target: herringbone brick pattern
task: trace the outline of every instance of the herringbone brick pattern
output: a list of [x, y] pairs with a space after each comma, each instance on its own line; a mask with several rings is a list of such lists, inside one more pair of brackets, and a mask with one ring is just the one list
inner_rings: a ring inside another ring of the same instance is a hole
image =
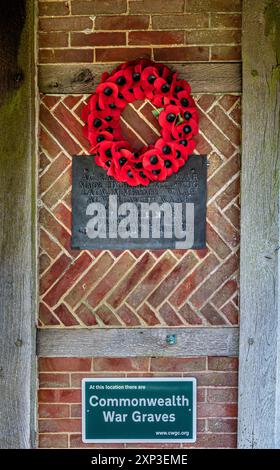
[[[57, 96], [44, 95], [41, 102], [40, 163], [40, 188], [40, 294], [39, 327], [121, 327], [204, 326], [236, 325], [238, 321], [239, 211], [239, 181], [240, 161], [239, 150], [240, 128], [240, 97], [235, 95], [203, 95], [195, 96], [200, 112], [200, 134], [196, 152], [208, 155], [210, 164], [208, 172], [207, 248], [199, 251], [168, 250], [160, 251], [78, 251], [70, 249], [71, 227], [71, 155], [89, 153], [87, 141], [82, 136], [81, 108], [87, 97], [83, 95], [69, 95]], [[158, 134], [158, 125], [151, 112], [149, 103], [135, 103], [124, 112], [122, 123], [124, 135], [137, 147], [154, 141]]]

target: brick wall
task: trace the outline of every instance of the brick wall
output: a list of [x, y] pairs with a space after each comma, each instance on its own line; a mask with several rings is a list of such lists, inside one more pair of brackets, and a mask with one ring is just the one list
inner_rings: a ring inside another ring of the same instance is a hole
[[72, 0], [70, 1], [39, 1], [40, 18], [39, 27], [40, 63], [49, 63], [122, 62], [142, 56], [165, 62], [208, 61], [240, 61], [241, 0], [126, 0]]
[[[71, 156], [88, 152], [88, 145], [82, 135], [81, 110], [88, 95], [41, 95], [40, 113], [39, 199], [40, 203], [40, 302], [38, 322], [40, 328], [91, 328], [185, 326], [238, 326], [238, 312], [240, 127], [240, 96], [233, 94], [202, 94], [194, 96], [200, 113], [200, 133], [197, 144], [197, 153], [207, 153], [210, 165], [208, 171], [207, 248], [199, 251], [168, 250], [162, 251], [73, 251], [70, 247], [71, 223]], [[140, 56], [168, 62], [240, 61], [241, 0], [82, 0], [60, 1], [39, 1], [39, 60], [40, 64], [103, 63], [121, 62]], [[151, 374], [166, 375], [190, 374], [198, 378], [199, 392], [199, 432], [198, 447], [234, 447], [236, 442], [236, 359], [202, 357], [179, 359], [140, 358], [118, 359], [40, 359], [39, 419], [41, 447], [82, 447], [80, 432], [80, 378], [91, 375], [118, 376]], [[122, 115], [123, 134], [137, 145], [157, 139], [158, 128], [151, 113], [151, 107], [148, 102], [129, 105]]]
[[[128, 448], [145, 447], [146, 444], [83, 444], [81, 438], [81, 380], [85, 377], [159, 377], [163, 376], [174, 377], [181, 377], [196, 376], [198, 381], [198, 419], [197, 423], [198, 435], [196, 444], [183, 444], [187, 447], [206, 448], [204, 447], [227, 448], [236, 447], [237, 407], [237, 358], [193, 357], [191, 358], [128, 358], [124, 359], [116, 358], [42, 358], [39, 362], [39, 380], [40, 384], [39, 395], [39, 446], [47, 448], [87, 448], [124, 447]], [[146, 447], [169, 447], [174, 448], [181, 447], [181, 444], [150, 444]]]

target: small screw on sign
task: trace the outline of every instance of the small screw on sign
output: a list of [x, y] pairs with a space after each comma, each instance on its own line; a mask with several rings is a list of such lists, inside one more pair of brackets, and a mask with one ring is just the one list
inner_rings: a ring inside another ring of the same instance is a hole
[[170, 334], [166, 336], [166, 342], [168, 345], [172, 345], [176, 344], [177, 340], [177, 338], [176, 334]]

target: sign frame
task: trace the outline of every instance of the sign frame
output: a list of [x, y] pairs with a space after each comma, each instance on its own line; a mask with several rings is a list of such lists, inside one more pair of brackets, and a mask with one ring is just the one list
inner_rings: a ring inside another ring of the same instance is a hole
[[[85, 443], [189, 443], [191, 444], [196, 442], [197, 438], [197, 379], [194, 377], [166, 377], [128, 378], [130, 377], [122, 378], [86, 378], [82, 379], [82, 442]], [[191, 382], [193, 389], [192, 421], [193, 435], [191, 439], [185, 439], [187, 438], [180, 439], [176, 438], [172, 439], [153, 439], [149, 438], [145, 439], [139, 439], [135, 438], [129, 439], [92, 439], [86, 437], [86, 383], [90, 382], [124, 382], [122, 383], [131, 382]]]

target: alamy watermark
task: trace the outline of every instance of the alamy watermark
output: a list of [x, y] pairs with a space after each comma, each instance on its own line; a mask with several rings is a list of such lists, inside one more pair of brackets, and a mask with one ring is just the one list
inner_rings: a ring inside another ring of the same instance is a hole
[[107, 206], [100, 202], [92, 202], [87, 205], [86, 210], [86, 214], [89, 218], [86, 225], [86, 234], [89, 239], [115, 239], [119, 238], [124, 239], [175, 239], [175, 248], [182, 249], [187, 249], [192, 247], [194, 242], [194, 203], [176, 203], [165, 202], [161, 204], [154, 202], [145, 202], [137, 201], [137, 203], [129, 202], [118, 203], [118, 197], [115, 195], [108, 195]]

